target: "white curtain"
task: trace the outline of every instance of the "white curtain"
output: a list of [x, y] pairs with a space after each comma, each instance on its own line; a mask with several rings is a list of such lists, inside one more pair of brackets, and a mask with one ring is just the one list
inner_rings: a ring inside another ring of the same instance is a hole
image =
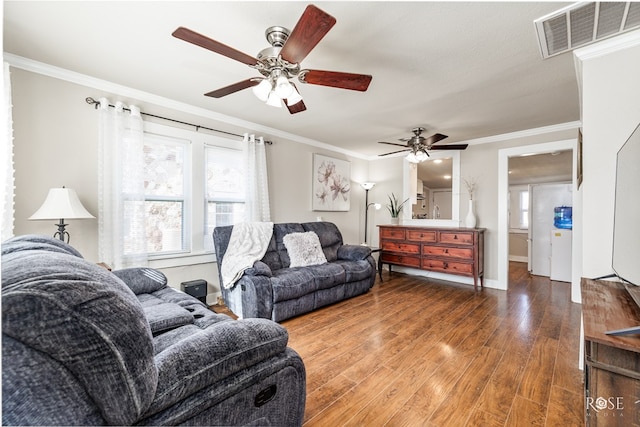
[[2, 114], [6, 125], [5, 134], [2, 139], [2, 145], [0, 153], [2, 160], [0, 167], [3, 181], [2, 192], [0, 200], [2, 216], [2, 232], [1, 239], [4, 241], [13, 236], [14, 224], [14, 176], [13, 149], [12, 104], [10, 74], [10, 68], [8, 63], [4, 62], [3, 76], [4, 78], [4, 97]]
[[139, 108], [131, 105], [127, 112], [123, 103], [117, 102], [114, 108], [110, 108], [108, 99], [100, 98], [99, 173], [99, 259], [116, 269], [147, 265], [144, 189], [144, 174], [143, 125]]
[[243, 145], [243, 157], [245, 168], [247, 172], [246, 183], [245, 216], [246, 222], [266, 222], [271, 221], [269, 200], [266, 155], [265, 145], [263, 137], [259, 137], [256, 141], [255, 135], [244, 134]]

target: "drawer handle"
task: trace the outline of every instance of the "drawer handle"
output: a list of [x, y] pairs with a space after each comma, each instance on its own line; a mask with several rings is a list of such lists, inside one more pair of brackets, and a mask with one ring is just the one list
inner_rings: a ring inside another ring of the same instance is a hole
[[443, 253], [448, 254], [448, 248], [443, 251], [445, 252]]
[[456, 235], [454, 235], [454, 240], [458, 240], [458, 236]]
[[444, 269], [448, 269], [448, 263], [446, 262], [444, 262]]

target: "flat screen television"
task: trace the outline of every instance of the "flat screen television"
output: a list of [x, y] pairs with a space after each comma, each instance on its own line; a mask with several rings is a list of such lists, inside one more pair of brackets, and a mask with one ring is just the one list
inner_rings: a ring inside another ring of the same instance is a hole
[[[612, 265], [616, 277], [625, 284], [626, 289], [640, 310], [640, 126], [639, 124], [617, 153], [613, 244]], [[611, 335], [640, 334], [640, 326], [606, 332]]]

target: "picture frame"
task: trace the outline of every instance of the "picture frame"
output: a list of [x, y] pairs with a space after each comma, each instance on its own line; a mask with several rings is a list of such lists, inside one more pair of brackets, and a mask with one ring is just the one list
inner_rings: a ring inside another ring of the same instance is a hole
[[350, 192], [351, 188], [350, 171], [350, 162], [334, 158], [320, 154], [314, 153], [313, 157], [312, 180], [312, 211], [350, 211]]

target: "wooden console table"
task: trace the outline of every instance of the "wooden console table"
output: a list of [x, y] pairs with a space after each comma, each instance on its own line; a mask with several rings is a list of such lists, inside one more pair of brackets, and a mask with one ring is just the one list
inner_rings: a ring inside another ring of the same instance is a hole
[[622, 285], [616, 282], [591, 280], [583, 278], [581, 282], [584, 335], [585, 365], [584, 369], [585, 381], [585, 425], [590, 426], [623, 426], [640, 425], [640, 335], [616, 336], [605, 335], [605, 332], [640, 325], [640, 311]]
[[477, 289], [478, 278], [483, 287], [484, 261], [484, 229], [456, 228], [442, 228], [411, 226], [379, 225], [379, 240], [381, 249], [380, 264], [388, 264], [391, 273], [391, 265], [398, 265], [420, 269], [470, 277], [474, 278], [474, 289]]

